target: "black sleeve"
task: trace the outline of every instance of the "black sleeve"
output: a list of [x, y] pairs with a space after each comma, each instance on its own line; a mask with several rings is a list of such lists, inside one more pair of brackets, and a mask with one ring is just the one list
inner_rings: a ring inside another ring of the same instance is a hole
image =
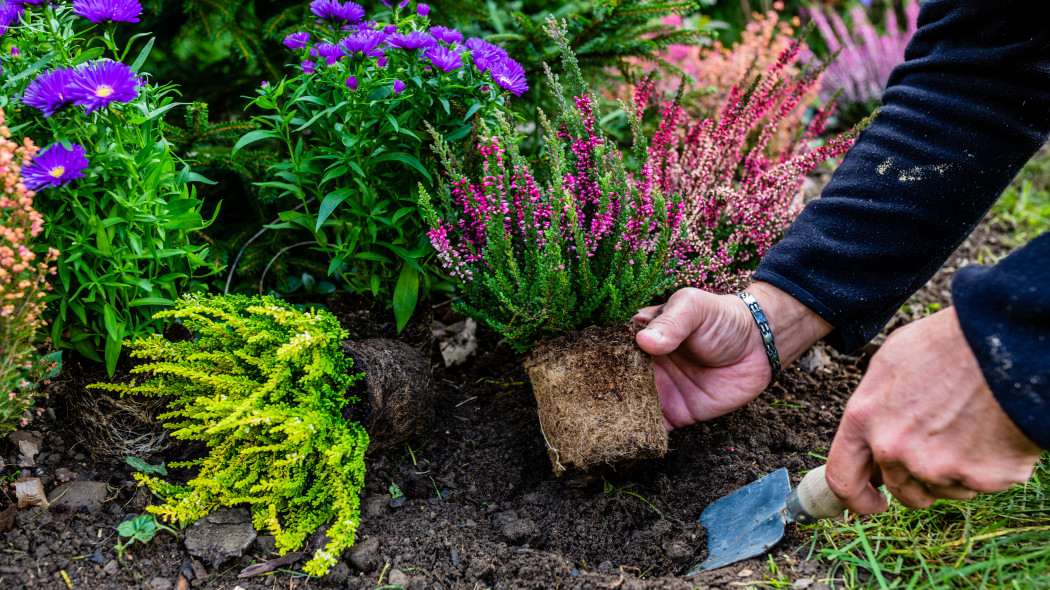
[[1044, 234], [991, 267], [972, 266], [960, 269], [952, 280], [953, 298], [963, 331], [996, 398], [1005, 411], [1028, 438], [1044, 449], [1050, 449], [1050, 234]]
[[[904, 301], [925, 283], [979, 222], [1024, 163], [1045, 143], [1050, 127], [1050, 4], [1042, 0], [923, 0], [918, 31], [906, 50], [906, 62], [894, 70], [879, 114], [844, 159], [820, 198], [808, 204], [780, 243], [770, 249], [754, 277], [773, 284], [801, 301], [835, 327], [827, 341], [841, 351], [855, 350], [877, 335]], [[997, 399], [1015, 422], [1040, 446], [1050, 449], [1050, 390], [1048, 369], [1050, 324], [1050, 273], [1046, 272], [1050, 245], [1043, 237], [992, 268], [960, 270], [953, 296], [967, 338]]]

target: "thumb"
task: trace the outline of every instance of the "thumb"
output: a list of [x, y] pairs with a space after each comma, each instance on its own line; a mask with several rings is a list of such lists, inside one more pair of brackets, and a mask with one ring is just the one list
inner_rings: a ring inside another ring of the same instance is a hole
[[649, 321], [646, 327], [637, 333], [636, 342], [646, 352], [655, 356], [667, 355], [672, 352], [701, 325], [705, 315], [703, 302], [706, 296], [713, 296], [697, 289], [685, 288], [674, 293], [663, 307], [661, 313]]
[[850, 421], [849, 412], [842, 422], [833, 442], [829, 453], [825, 477], [829, 487], [846, 507], [855, 514], [871, 514], [885, 511], [889, 504], [884, 494], [873, 485], [872, 480], [881, 476], [869, 446], [856, 422]]

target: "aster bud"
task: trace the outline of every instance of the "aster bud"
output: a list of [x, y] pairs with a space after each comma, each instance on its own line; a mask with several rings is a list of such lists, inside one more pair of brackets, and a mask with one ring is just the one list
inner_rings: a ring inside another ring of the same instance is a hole
[[349, 90], [354, 91], [358, 90], [359, 84], [358, 79], [352, 76], [346, 79], [346, 84]]
[[421, 17], [426, 17], [430, 11], [430, 7], [426, 4], [420, 3], [417, 7], [417, 15]]

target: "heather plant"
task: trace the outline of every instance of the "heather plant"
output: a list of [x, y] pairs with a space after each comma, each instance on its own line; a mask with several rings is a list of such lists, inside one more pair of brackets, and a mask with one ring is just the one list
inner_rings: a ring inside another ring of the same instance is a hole
[[280, 552], [296, 551], [317, 528], [328, 523], [328, 543], [307, 562], [303, 570], [312, 575], [323, 575], [353, 541], [359, 522], [359, 494], [364, 484], [364, 455], [369, 438], [360, 424], [343, 419], [343, 408], [357, 400], [348, 390], [362, 376], [351, 372], [353, 362], [342, 354], [342, 340], [348, 336], [333, 315], [323, 311], [302, 311], [271, 297], [188, 295], [176, 301], [174, 309], [158, 313], [161, 318], [177, 319], [196, 335], [193, 340], [171, 342], [158, 335], [128, 343], [133, 358], [144, 359], [131, 373], [145, 378], [130, 384], [97, 384], [90, 387], [128, 394], [171, 397], [165, 413], [158, 416], [176, 439], [201, 441], [209, 448], [206, 456], [168, 466], [196, 468], [196, 476], [184, 485], [171, 484], [153, 473], [137, 472], [134, 478], [164, 499], [164, 503], [146, 508], [170, 523], [189, 524], [221, 506], [248, 505], [256, 529], [270, 531]]
[[[811, 124], [786, 148], [774, 148], [769, 144], [786, 118], [788, 126], [798, 124], [790, 119], [820, 78], [820, 69], [805, 69], [793, 75], [791, 65], [796, 63], [803, 44], [798, 39], [780, 53], [777, 60], [749, 84], [732, 86], [726, 105], [718, 118], [697, 118], [689, 116], [677, 101], [663, 103], [661, 127], [653, 140], [649, 164], [653, 172], [653, 182], [663, 191], [681, 193], [684, 223], [688, 230], [677, 254], [685, 261], [677, 277], [678, 285], [689, 285], [721, 293], [741, 289], [767, 249], [779, 239], [802, 207], [800, 189], [809, 170], [828, 159], [845, 153], [865, 123], [821, 145], [811, 145], [822, 131], [835, 106], [833, 102], [818, 111]], [[643, 111], [652, 97], [652, 83], [644, 83], [636, 94], [636, 110]]]
[[[493, 131], [485, 126], [476, 148], [482, 164], [475, 172], [456, 159], [437, 133], [437, 150], [450, 177], [451, 188], [435, 198], [421, 188], [421, 199], [430, 228], [429, 236], [445, 268], [460, 282], [464, 297], [459, 309], [499, 331], [517, 351], [524, 351], [541, 341], [585, 326], [621, 323], [673, 282], [677, 261], [673, 252], [681, 220], [676, 197], [665, 197], [647, 165], [635, 176], [629, 172], [619, 149], [603, 134], [597, 97], [589, 92], [567, 39], [565, 24], [550, 19], [547, 29], [561, 51], [568, 87], [547, 71], [559, 110], [553, 122], [542, 115], [548, 170], [538, 173], [518, 150], [519, 134], [504, 117]], [[635, 156], [645, 163], [644, 139], [636, 133]]]
[[509, 95], [520, 95], [528, 89], [522, 67], [500, 48], [477, 38], [465, 39], [459, 31], [429, 24], [427, 5], [419, 4], [403, 15], [401, 4], [373, 15], [382, 22], [366, 20], [363, 8], [352, 2], [317, 0], [310, 7], [322, 25], [291, 34], [283, 41], [298, 61], [293, 76], [261, 87], [252, 105], [264, 113], [253, 117], [261, 129], [245, 134], [236, 149], [261, 140], [275, 140], [283, 149], [280, 161], [268, 169], [269, 181], [258, 184], [297, 204], [297, 208], [283, 211], [273, 228], [306, 232], [303, 241], [328, 256], [328, 274], [338, 277], [348, 290], [368, 295], [392, 308], [399, 331], [408, 321], [418, 301], [437, 285], [451, 289], [436, 263], [417, 204], [417, 185], [434, 186], [436, 161], [429, 147], [426, 123], [453, 149], [466, 144], [477, 122], [507, 111]]
[[38, 148], [27, 138], [20, 144], [12, 140], [5, 122], [4, 112], [0, 108], [0, 180], [3, 189], [0, 193], [0, 436], [25, 424], [24, 413], [33, 407], [35, 391], [32, 376], [38, 364], [33, 344], [38, 331], [44, 323], [41, 314], [44, 308], [42, 299], [50, 288], [45, 278], [54, 271], [51, 265], [59, 253], [52, 249], [39, 256], [28, 246], [43, 231], [44, 219], [34, 208], [33, 192], [27, 188], [22, 176], [22, 170], [29, 165]]
[[190, 234], [207, 226], [190, 180], [200, 179], [174, 156], [160, 129], [161, 116], [174, 106], [172, 87], [153, 84], [137, 71], [149, 49], [148, 41], [129, 66], [126, 62], [136, 38], [120, 49], [113, 40], [117, 24], [135, 19], [136, 4], [133, 0], [105, 3], [78, 0], [71, 5], [26, 5], [21, 21], [7, 30], [3, 40], [12, 47], [4, 62], [0, 106], [7, 106], [11, 125], [46, 145], [22, 172], [27, 188], [37, 192], [35, 205], [45, 220], [43, 242], [61, 251], [47, 315], [54, 345], [102, 362], [113, 375], [124, 337], [139, 337], [164, 330], [165, 322], [152, 314], [192, 287], [194, 279], [211, 272], [203, 259], [204, 247], [191, 244]]
[[[893, 68], [903, 62], [905, 48], [916, 30], [919, 7], [915, 0], [908, 0], [904, 6], [905, 26], [901, 28], [892, 2], [885, 12], [884, 34], [880, 33], [870, 21], [864, 7], [856, 6], [849, 11], [850, 25], [846, 23], [838, 12], [817, 8], [810, 9], [809, 14], [829, 52], [836, 55], [834, 61], [827, 66], [820, 88], [820, 98], [824, 101], [838, 100], [841, 117], [847, 122], [856, 121], [871, 113], [881, 102], [881, 97]], [[806, 60], [813, 62], [817, 58], [811, 54]]]
[[[798, 18], [782, 19], [783, 3], [775, 2], [767, 13], [754, 13], [750, 21], [741, 32], [739, 41], [729, 47], [717, 40], [710, 44], [673, 45], [655, 55], [657, 62], [666, 62], [679, 69], [684, 76], [657, 76], [655, 71], [649, 72], [653, 87], [647, 91], [662, 95], [683, 92], [679, 104], [692, 115], [698, 117], [720, 117], [728, 106], [732, 89], [737, 86], [746, 87], [776, 63], [782, 53], [791, 46], [800, 35]], [[819, 79], [797, 102], [793, 110], [783, 115], [778, 122], [776, 135], [770, 138], [769, 148], [775, 150], [790, 149], [806, 126], [807, 112], [817, 97], [820, 84]], [[798, 76], [804, 68], [796, 59], [784, 65], [785, 75]], [[681, 18], [668, 18], [666, 23], [681, 26]], [[806, 45], [802, 45], [801, 52], [807, 51]], [[634, 89], [625, 85], [624, 90]]]

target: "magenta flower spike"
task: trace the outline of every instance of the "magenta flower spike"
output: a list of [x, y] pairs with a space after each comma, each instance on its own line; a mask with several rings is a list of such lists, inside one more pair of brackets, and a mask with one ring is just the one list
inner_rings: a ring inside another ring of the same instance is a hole
[[22, 169], [22, 175], [26, 188], [36, 191], [46, 187], [61, 186], [84, 176], [83, 172], [88, 166], [88, 161], [85, 155], [85, 147], [73, 143], [69, 149], [58, 143], [49, 146], [34, 157], [30, 165]]
[[126, 103], [138, 97], [138, 87], [143, 83], [128, 66], [122, 63], [108, 60], [99, 60], [90, 63], [76, 71], [71, 82], [67, 87], [74, 103], [85, 108], [87, 113], [106, 107], [113, 103]]
[[61, 68], [39, 74], [26, 88], [22, 100], [26, 104], [42, 111], [45, 117], [49, 117], [63, 107], [72, 103], [73, 99], [69, 87], [74, 77], [75, 71], [69, 68]]
[[138, 0], [73, 0], [73, 7], [74, 13], [94, 23], [120, 22], [131, 23], [138, 23], [142, 11], [142, 7]]

